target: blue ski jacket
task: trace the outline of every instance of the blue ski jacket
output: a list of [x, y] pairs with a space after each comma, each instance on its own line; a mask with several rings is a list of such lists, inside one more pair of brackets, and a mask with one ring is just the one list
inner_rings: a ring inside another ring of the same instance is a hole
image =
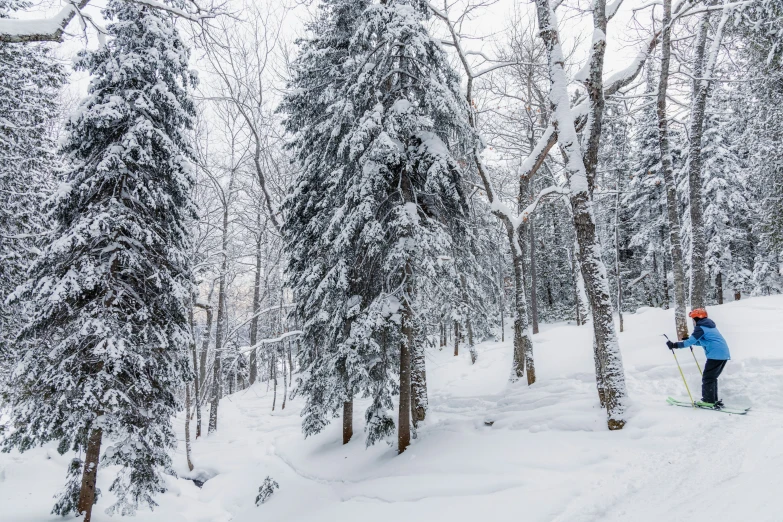
[[703, 346], [707, 359], [718, 360], [730, 360], [730, 354], [728, 344], [718, 330], [714, 321], [708, 318], [698, 319], [695, 328], [691, 336], [686, 340], [674, 343], [675, 348], [686, 348], [694, 345]]

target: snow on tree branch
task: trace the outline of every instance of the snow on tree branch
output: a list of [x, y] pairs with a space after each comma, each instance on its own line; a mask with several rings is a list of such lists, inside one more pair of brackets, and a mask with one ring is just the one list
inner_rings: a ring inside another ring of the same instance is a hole
[[[66, 28], [78, 13], [83, 19], [92, 20], [89, 16], [80, 12], [89, 4], [90, 0], [81, 0], [77, 3], [72, 1], [56, 15], [47, 18], [23, 20], [8, 18], [0, 19], [0, 43], [51, 42], [61, 42]], [[125, 0], [127, 1], [148, 6], [168, 12], [178, 17], [195, 22], [200, 22], [223, 14], [219, 8], [213, 7], [205, 9], [196, 6], [195, 11], [188, 11], [165, 4], [156, 0]]]

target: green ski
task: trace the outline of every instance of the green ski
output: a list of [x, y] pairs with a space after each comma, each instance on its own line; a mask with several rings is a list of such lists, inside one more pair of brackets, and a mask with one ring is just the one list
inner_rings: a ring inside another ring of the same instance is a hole
[[[695, 407], [700, 409], [737, 415], [745, 415], [751, 409], [750, 407], [744, 408], [736, 408], [726, 407], [718, 409], [713, 408], [710, 404], [697, 401]], [[691, 408], [695, 405], [688, 401], [683, 401], [669, 397], [668, 397], [666, 402], [672, 405]]]

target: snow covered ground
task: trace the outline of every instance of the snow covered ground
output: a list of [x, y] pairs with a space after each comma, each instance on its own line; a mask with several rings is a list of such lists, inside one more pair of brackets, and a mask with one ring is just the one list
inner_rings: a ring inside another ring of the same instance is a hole
[[[743, 417], [666, 405], [665, 396], [687, 397], [679, 374], [661, 333], [673, 334], [673, 312], [650, 308], [626, 317], [626, 331], [620, 337], [631, 401], [627, 427], [618, 433], [605, 430], [605, 414], [597, 405], [589, 326], [545, 325], [534, 341], [539, 382], [531, 387], [506, 383], [511, 365], [511, 343], [481, 343], [479, 361], [472, 366], [467, 351], [455, 358], [448, 349], [429, 352], [427, 362], [431, 406], [429, 417], [410, 449], [398, 457], [393, 447], [381, 444], [365, 450], [362, 428], [364, 403], [358, 402], [354, 441], [342, 447], [339, 420], [318, 436], [304, 440], [299, 429], [299, 400], [290, 401], [285, 411], [271, 412], [271, 394], [263, 383], [223, 399], [218, 433], [194, 443], [194, 461], [199, 471], [214, 476], [200, 489], [184, 478], [172, 479], [155, 512], [139, 511], [137, 522], [310, 521], [519, 521], [783, 521], [783, 500], [778, 496], [783, 473], [783, 296], [749, 299], [708, 309], [731, 346], [733, 358], [720, 380], [720, 393], [727, 405], [753, 405], [751, 413]], [[49, 513], [55, 494], [64, 481], [68, 458], [47, 447], [24, 453], [0, 454], [0, 522], [62, 521]], [[694, 394], [699, 394], [699, 373], [689, 351], [679, 350], [678, 355]], [[258, 488], [268, 474], [280, 484], [280, 489], [261, 507], [253, 505]], [[104, 522], [112, 518], [102, 512], [111, 501], [106, 494], [97, 507], [93, 520]], [[99, 471], [99, 486], [106, 492], [112, 478], [111, 468]], [[175, 458], [179, 473], [185, 474], [184, 443]]]

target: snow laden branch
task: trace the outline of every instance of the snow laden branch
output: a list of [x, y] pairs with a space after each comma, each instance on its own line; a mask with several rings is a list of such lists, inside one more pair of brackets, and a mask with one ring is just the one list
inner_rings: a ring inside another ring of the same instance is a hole
[[238, 352], [243, 353], [250, 352], [268, 344], [272, 344], [276, 343], [281, 342], [289, 338], [297, 337], [303, 334], [303, 330], [295, 330], [293, 331], [287, 332], [277, 337], [273, 338], [263, 339], [259, 341], [253, 346], [239, 348]]
[[[81, 11], [89, 4], [90, 0], [80, 0], [79, 2], [71, 1], [55, 15], [46, 18], [23, 20], [8, 18], [0, 19], [0, 43], [51, 42], [62, 42], [66, 27], [78, 14], [80, 19], [92, 21], [91, 17]], [[213, 7], [202, 9], [194, 3], [194, 10], [190, 11], [182, 9], [154, 0], [125, 0], [168, 12], [180, 18], [199, 23], [207, 19], [214, 18], [222, 14], [220, 8]]]
[[[625, 68], [614, 73], [604, 80], [604, 97], [612, 96], [635, 81], [644, 67], [648, 59], [652, 55], [660, 40], [662, 32], [662, 28], [655, 31], [645, 43], [637, 54]], [[529, 177], [535, 174], [557, 142], [558, 137], [551, 121], [528, 158], [523, 163], [519, 173], [520, 177]], [[575, 117], [576, 131], [582, 131], [587, 121], [589, 103], [584, 99], [571, 109]], [[681, 0], [674, 8], [675, 17], [684, 15], [691, 12], [694, 5], [693, 0]], [[607, 20], [611, 19], [616, 13], [622, 3], [622, 0], [617, 0], [606, 7], [606, 16]], [[589, 65], [589, 61], [582, 70], [586, 72]]]
[[570, 195], [571, 191], [569, 188], [556, 186], [550, 186], [543, 190], [534, 198], [533, 202], [522, 211], [521, 216], [522, 221], [527, 221], [529, 217], [536, 211], [540, 203], [547, 201], [556, 199], [560, 196], [566, 196]]

